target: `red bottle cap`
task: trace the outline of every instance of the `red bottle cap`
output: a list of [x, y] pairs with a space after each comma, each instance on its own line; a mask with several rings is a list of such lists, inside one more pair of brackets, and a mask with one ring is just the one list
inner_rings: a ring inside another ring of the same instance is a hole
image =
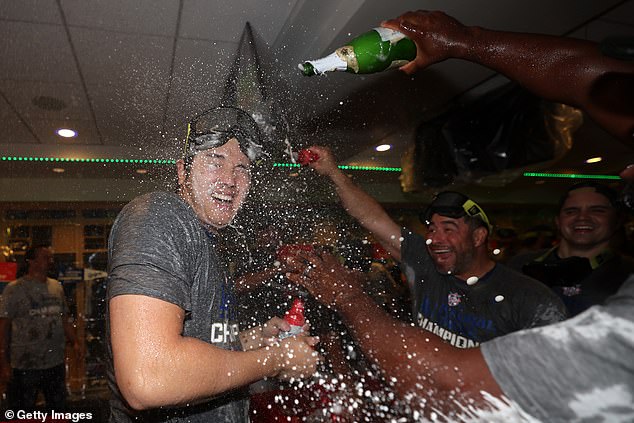
[[291, 325], [298, 326], [302, 326], [305, 324], [304, 309], [304, 304], [302, 300], [298, 298], [296, 298], [293, 303], [290, 309], [285, 313], [284, 320], [288, 322]]
[[298, 156], [297, 160], [299, 164], [305, 166], [312, 162], [318, 161], [319, 157], [320, 156], [316, 153], [308, 149], [303, 149], [298, 151]]

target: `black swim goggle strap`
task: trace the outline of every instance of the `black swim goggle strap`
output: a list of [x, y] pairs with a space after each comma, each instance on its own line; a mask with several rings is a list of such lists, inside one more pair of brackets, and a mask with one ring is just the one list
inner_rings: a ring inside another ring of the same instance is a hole
[[186, 140], [183, 157], [192, 156], [200, 151], [221, 146], [233, 138], [238, 140], [241, 150], [252, 162], [263, 155], [262, 139], [260, 130], [257, 124], [250, 115], [238, 108], [227, 106], [220, 106], [206, 111], [197, 116], [188, 123]]

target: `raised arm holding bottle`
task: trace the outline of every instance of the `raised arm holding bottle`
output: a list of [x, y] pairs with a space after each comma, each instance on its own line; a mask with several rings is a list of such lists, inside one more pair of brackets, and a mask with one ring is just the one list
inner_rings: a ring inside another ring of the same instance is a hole
[[[483, 343], [479, 348], [461, 350], [451, 347], [440, 338], [394, 320], [372, 305], [362, 291], [356, 275], [337, 269], [338, 264], [328, 257], [304, 254], [304, 262], [295, 262], [296, 271], [288, 277], [307, 287], [311, 293], [339, 311], [367, 353], [382, 369], [397, 390], [415, 410], [413, 398], [424, 397], [423, 412], [453, 407], [457, 414], [466, 412], [471, 417], [478, 417], [477, 408], [487, 402], [496, 409], [505, 404], [494, 398], [509, 398], [525, 412], [542, 421], [617, 420], [633, 414], [634, 372], [630, 359], [634, 346], [630, 330], [634, 321], [634, 275], [604, 305], [594, 306], [575, 318], [550, 326], [521, 331]], [[564, 38], [530, 34], [515, 34], [466, 27], [442, 12], [409, 12], [383, 24], [403, 32], [416, 42], [418, 49], [417, 59], [401, 69], [409, 73], [452, 57], [478, 62], [516, 80], [539, 95], [582, 108], [607, 130], [625, 140], [631, 140], [634, 123], [631, 98], [634, 63], [601, 56], [596, 44]], [[363, 212], [364, 196], [347, 184], [353, 184], [324, 161], [324, 152], [320, 151], [321, 159], [310, 166], [332, 179], [346, 209], [365, 225], [376, 225], [372, 211]], [[623, 179], [634, 182], [634, 166], [620, 173]], [[604, 392], [611, 392], [607, 407]], [[506, 421], [519, 419], [506, 414]], [[485, 399], [484, 391], [492, 395]]]
[[[475, 26], [469, 27], [442, 12], [417, 11], [406, 13], [397, 18], [383, 22], [383, 26], [402, 32], [415, 42], [418, 49], [416, 58], [399, 69], [409, 74], [433, 64], [452, 58], [457, 58], [477, 63], [499, 72], [540, 96], [549, 100], [561, 102], [585, 110], [595, 121], [616, 136], [627, 141], [634, 141], [634, 103], [632, 97], [634, 90], [634, 59], [620, 60], [604, 54], [598, 43], [577, 39], [537, 34], [496, 31]], [[632, 49], [630, 40], [630, 55]]]

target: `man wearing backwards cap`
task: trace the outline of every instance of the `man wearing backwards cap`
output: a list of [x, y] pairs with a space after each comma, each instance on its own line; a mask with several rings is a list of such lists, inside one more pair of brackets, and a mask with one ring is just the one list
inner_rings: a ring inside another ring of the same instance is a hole
[[580, 313], [593, 305], [601, 304], [610, 296], [616, 293], [622, 284], [634, 270], [634, 262], [609, 248], [623, 221], [623, 212], [616, 191], [605, 185], [594, 181], [575, 183], [562, 196], [559, 203], [559, 212], [555, 220], [560, 236], [560, 243], [553, 248], [519, 255], [509, 262], [510, 266], [516, 268], [548, 285], [562, 300], [566, 306], [571, 317]]
[[309, 165], [319, 173], [330, 178], [345, 209], [367, 229], [374, 234], [382, 245], [396, 260], [400, 261], [408, 280], [412, 297], [412, 312], [419, 326], [438, 335], [456, 347], [469, 348], [496, 337], [525, 328], [539, 326], [564, 320], [565, 308], [559, 299], [544, 285], [490, 259], [488, 252], [487, 240], [491, 227], [486, 214], [473, 200], [458, 192], [442, 192], [436, 197], [421, 217], [428, 229], [425, 237], [400, 228], [389, 216], [379, 203], [353, 183], [337, 166], [331, 153], [327, 148], [315, 146], [309, 149], [318, 154], [319, 159]]
[[111, 421], [131, 421], [248, 422], [248, 404], [243, 387], [264, 377], [297, 378], [310, 376], [315, 370], [318, 358], [312, 348], [317, 339], [304, 336], [290, 337], [277, 344], [266, 345], [267, 339], [291, 328], [279, 318], [272, 319], [268, 325], [239, 334], [232, 281], [216, 250], [219, 230], [230, 223], [240, 208], [248, 192], [251, 180], [250, 167], [262, 154], [259, 130], [253, 119], [243, 111], [230, 107], [220, 107], [205, 112], [190, 123], [184, 157], [177, 161], [178, 193], [156, 192], [141, 196], [125, 206], [114, 223], [109, 241], [108, 315], [109, 383], [113, 393], [111, 403]]

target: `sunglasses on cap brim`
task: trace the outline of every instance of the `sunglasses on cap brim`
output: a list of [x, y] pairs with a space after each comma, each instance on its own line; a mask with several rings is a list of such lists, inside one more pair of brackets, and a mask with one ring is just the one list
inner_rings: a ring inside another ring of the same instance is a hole
[[437, 214], [456, 219], [467, 216], [480, 219], [491, 233], [492, 227], [487, 216], [477, 203], [472, 200], [468, 199], [460, 206], [452, 206], [446, 205], [430, 206], [424, 214], [423, 222], [426, 223], [430, 222], [432, 214]]

